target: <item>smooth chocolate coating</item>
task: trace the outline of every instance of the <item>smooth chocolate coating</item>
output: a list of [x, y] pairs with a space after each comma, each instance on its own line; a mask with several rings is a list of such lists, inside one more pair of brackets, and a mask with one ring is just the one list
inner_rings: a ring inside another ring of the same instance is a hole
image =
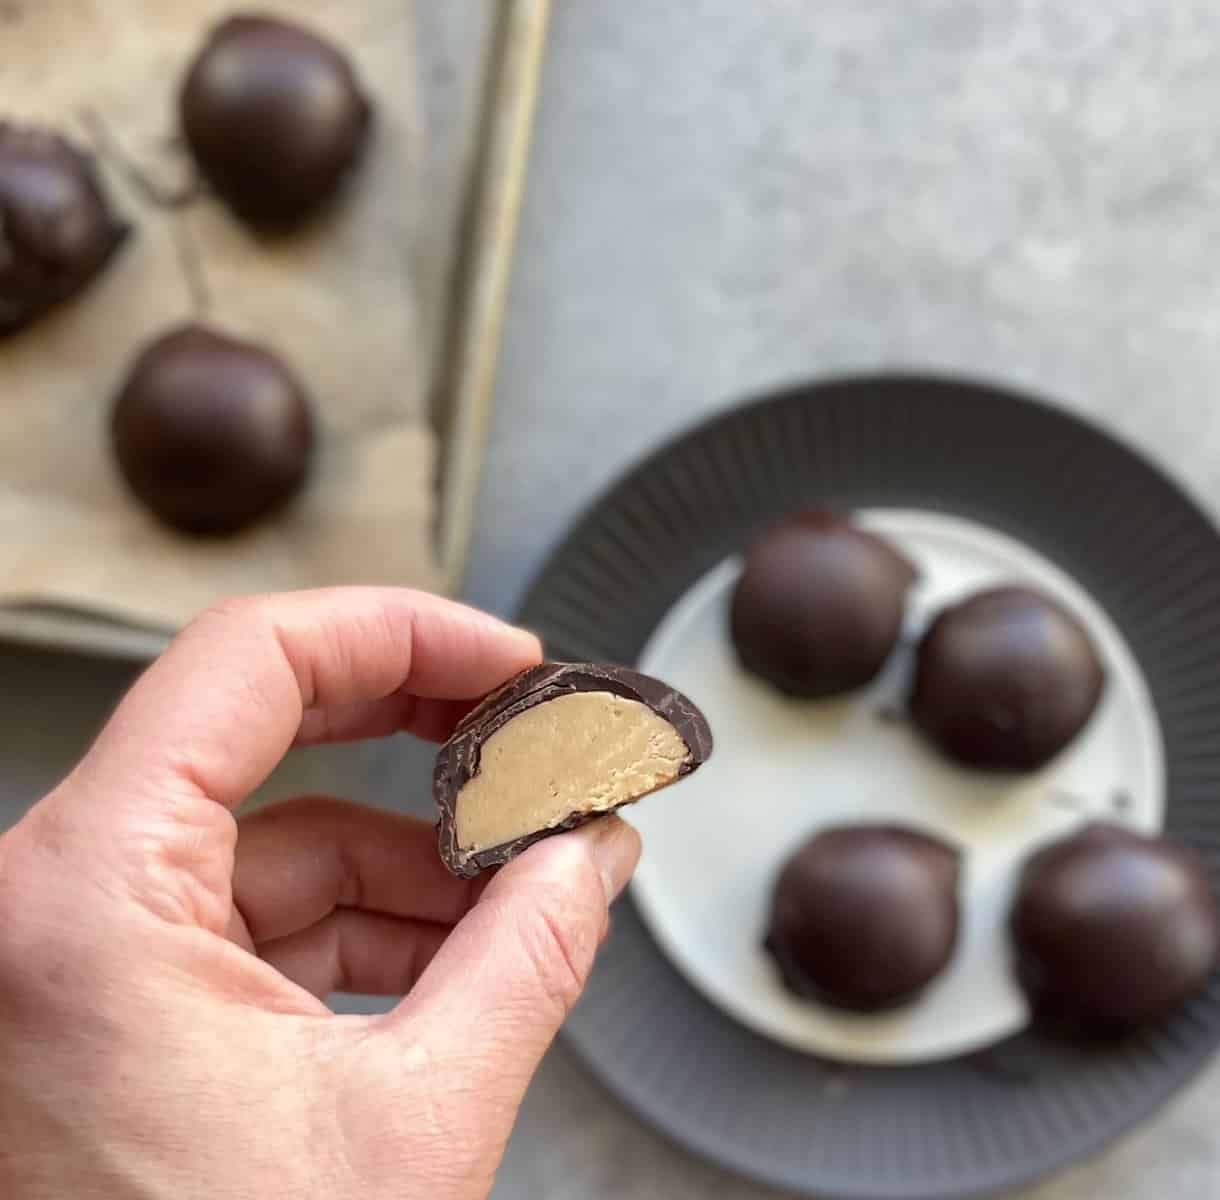
[[57, 133], [0, 123], [0, 337], [20, 329], [47, 310], [74, 295], [97, 276], [127, 235], [128, 227], [113, 214], [90, 158]]
[[897, 826], [859, 825], [826, 829], [806, 841], [785, 864], [774, 887], [770, 924], [765, 945], [777, 963], [785, 985], [797, 995], [816, 999], [832, 1006], [860, 1012], [883, 1010], [909, 1001], [945, 967], [952, 955], [958, 932], [960, 855], [952, 846], [930, 835]]
[[1094, 824], [1033, 854], [1023, 868], [1010, 920], [1018, 980], [1038, 1018], [1047, 1026], [1069, 1034], [1101, 1037], [1119, 1034], [1165, 1016], [1204, 984], [1220, 955], [1220, 916], [1203, 867], [1195, 855], [1158, 837], [1143, 835], [1114, 825]]
[[691, 773], [706, 761], [714, 747], [711, 731], [701, 711], [687, 697], [656, 678], [613, 664], [544, 662], [519, 674], [488, 695], [462, 720], [438, 753], [433, 774], [433, 795], [438, 811], [438, 841], [441, 858], [453, 874], [470, 878], [485, 869], [505, 863], [537, 841], [586, 823], [605, 812], [576, 813], [556, 826], [538, 830], [510, 842], [472, 853], [459, 846], [456, 824], [458, 796], [464, 784], [479, 773], [482, 745], [513, 718], [533, 707], [575, 692], [606, 692], [641, 703], [671, 724], [686, 745], [690, 757], [679, 769], [680, 777]]
[[216, 333], [198, 325], [189, 325], [158, 338], [138, 355], [116, 400], [112, 418], [113, 443], [119, 465], [133, 493], [171, 527], [194, 534], [233, 533], [284, 504], [297, 492], [307, 475], [313, 443], [310, 403], [302, 386], [279, 358], [261, 346]]
[[252, 225], [268, 228], [290, 227], [329, 201], [364, 149], [373, 113], [348, 59], [334, 46], [308, 30], [273, 17], [232, 16], [216, 27], [188, 71], [179, 96], [180, 117], [186, 140], [204, 176], [235, 213]]
[[832, 513], [809, 512], [793, 515], [765, 533], [751, 547], [731, 601], [731, 634], [739, 659], [746, 668], [789, 695], [806, 698], [826, 697], [862, 687], [879, 674], [901, 631], [906, 592], [916, 577], [913, 566], [885, 541]]
[[910, 706], [913, 722], [949, 757], [964, 765], [993, 769], [1030, 770], [1044, 765], [1067, 746], [1087, 724], [1101, 696], [1105, 678], [1102, 664], [1085, 628], [1074, 616], [1038, 592], [1023, 588], [1007, 587], [981, 592], [942, 612], [933, 622], [919, 645]]

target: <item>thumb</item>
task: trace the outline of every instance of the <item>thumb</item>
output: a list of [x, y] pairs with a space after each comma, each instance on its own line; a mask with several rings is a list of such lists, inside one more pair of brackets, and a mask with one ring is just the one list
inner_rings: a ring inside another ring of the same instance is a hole
[[434, 1061], [453, 1064], [472, 1094], [514, 1114], [541, 1059], [583, 989], [608, 923], [608, 906], [628, 882], [641, 853], [638, 833], [618, 818], [610, 815], [572, 832], [537, 843], [498, 872], [474, 906], [451, 933], [418, 982], [389, 1020], [413, 1043], [427, 1046]]

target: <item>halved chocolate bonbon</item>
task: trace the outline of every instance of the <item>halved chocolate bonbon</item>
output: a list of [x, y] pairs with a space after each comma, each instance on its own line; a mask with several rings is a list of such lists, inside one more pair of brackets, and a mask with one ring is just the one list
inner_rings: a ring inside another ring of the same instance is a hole
[[705, 718], [690, 700], [658, 679], [616, 665], [551, 662], [526, 670], [484, 699], [460, 724], [438, 753], [432, 789], [439, 813], [439, 847], [443, 861], [454, 874], [470, 877], [486, 868], [502, 864], [538, 840], [635, 801], [697, 769], [711, 754], [712, 736]]

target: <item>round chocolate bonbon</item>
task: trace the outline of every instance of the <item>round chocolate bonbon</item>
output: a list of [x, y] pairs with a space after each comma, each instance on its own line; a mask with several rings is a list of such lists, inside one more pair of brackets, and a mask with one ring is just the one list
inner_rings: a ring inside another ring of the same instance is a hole
[[964, 765], [991, 769], [1030, 770], [1046, 764], [1082, 731], [1101, 698], [1105, 674], [1095, 647], [1081, 622], [1048, 597], [1027, 588], [1005, 587], [980, 592], [939, 614], [919, 643], [910, 702], [912, 721], [946, 756]]
[[360, 156], [367, 140], [373, 112], [347, 57], [326, 40], [299, 26], [273, 17], [232, 16], [217, 26], [189, 69], [179, 95], [180, 118], [187, 143], [204, 176], [235, 213], [254, 226], [271, 229], [296, 225], [330, 200]]
[[138, 355], [116, 400], [112, 417], [113, 446], [122, 472], [134, 494], [171, 527], [194, 534], [233, 533], [283, 505], [299, 490], [307, 475], [313, 443], [310, 405], [304, 389], [285, 364], [268, 349], [190, 324], [158, 338]]
[[97, 276], [123, 241], [129, 228], [112, 212], [90, 157], [55, 132], [0, 122], [0, 337], [19, 330], [52, 307], [72, 297]]
[[952, 955], [958, 934], [960, 854], [954, 847], [926, 833], [891, 825], [854, 825], [827, 829], [811, 837], [788, 859], [776, 881], [765, 945], [777, 964], [785, 984], [793, 993], [849, 1010], [865, 1012], [891, 1008], [913, 998], [946, 966]]
[[869, 683], [880, 671], [901, 633], [906, 592], [916, 577], [913, 566], [884, 540], [859, 528], [837, 514], [814, 511], [795, 514], [765, 532], [750, 549], [732, 598], [730, 622], [732, 640], [743, 666], [787, 694], [802, 698], [819, 698], [847, 692]]
[[1041, 849], [1024, 864], [1010, 919], [1017, 977], [1035, 1013], [1046, 1024], [1067, 1033], [1102, 1036], [1122, 1033], [1164, 1016], [1202, 986], [1216, 964], [1220, 945], [1220, 916], [1203, 867], [1192, 853], [1161, 838], [1142, 834], [1117, 826], [1097, 823]]

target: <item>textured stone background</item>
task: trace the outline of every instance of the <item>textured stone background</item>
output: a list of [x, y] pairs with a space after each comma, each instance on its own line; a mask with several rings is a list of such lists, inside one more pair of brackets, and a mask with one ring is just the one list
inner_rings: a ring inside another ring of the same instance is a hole
[[[508, 612], [570, 518], [637, 455], [697, 418], [760, 388], [811, 375], [900, 365], [971, 371], [1032, 388], [1101, 420], [1147, 450], [1212, 511], [1220, 514], [1220, 408], [1211, 395], [1220, 355], [1220, 7], [1209, 0], [1118, 0], [1068, 6], [1040, 0], [558, 0], [468, 591], [472, 600]], [[772, 1195], [691, 1160], [621, 1111], [559, 1045], [532, 1088], [493, 1200], [761, 1200]], [[7, 748], [0, 777], [0, 824], [67, 768], [127, 677], [123, 669], [25, 653], [0, 655], [0, 754]], [[1029, 1193], [1030, 1200], [1220, 1198], [1220, 1064], [1161, 1115], [1110, 1153]], [[296, 754], [268, 791], [334, 790], [397, 807], [425, 807], [428, 754], [404, 742]]]
[[667, 0], [558, 0], [515, 281], [470, 594], [486, 604], [509, 606], [571, 515], [638, 454], [698, 416], [761, 388], [809, 375], [898, 365], [968, 370], [1037, 389], [1104, 421], [1147, 449], [1216, 510], [1220, 502], [1220, 409], [1211, 396], [1220, 357], [1220, 8], [1206, 0], [1113, 0], [1090, 5], [1008, 0]]

